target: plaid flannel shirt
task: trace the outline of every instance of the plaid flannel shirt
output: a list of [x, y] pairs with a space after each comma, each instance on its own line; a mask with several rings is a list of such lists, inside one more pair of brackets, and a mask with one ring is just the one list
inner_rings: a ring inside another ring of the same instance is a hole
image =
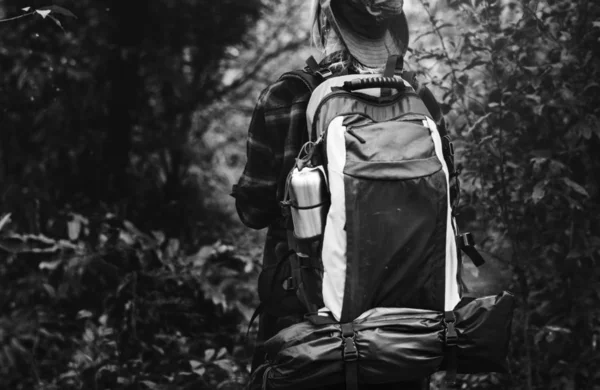
[[[236, 200], [236, 209], [241, 220], [246, 226], [256, 229], [268, 228], [263, 257], [263, 266], [275, 264], [278, 256], [282, 256], [287, 250], [287, 234], [279, 202], [283, 199], [287, 175], [293, 168], [297, 156], [302, 146], [308, 139], [306, 120], [306, 111], [311, 92], [300, 80], [286, 79], [276, 82], [265, 89], [260, 96], [252, 117], [247, 140], [247, 163], [238, 184], [234, 186], [232, 195]], [[286, 244], [278, 248], [281, 243]]]
[[232, 194], [236, 199], [236, 207], [240, 218], [246, 226], [256, 229], [261, 229], [276, 223], [281, 216], [279, 202], [283, 197], [286, 178], [294, 163], [302, 145], [307, 140], [306, 111], [310, 93], [306, 86], [300, 81], [287, 79], [276, 82], [263, 91], [255, 108], [248, 133], [247, 146], [247, 162], [243, 173]]
[[[248, 133], [247, 146], [247, 160], [244, 171], [237, 185], [233, 186], [232, 196], [236, 199], [236, 208], [241, 221], [247, 226], [254, 229], [268, 228], [263, 258], [263, 266], [277, 263], [275, 249], [279, 243], [285, 243], [287, 249], [287, 234], [279, 202], [283, 199], [287, 175], [293, 168], [301, 147], [308, 139], [306, 119], [306, 111], [311, 92], [301, 81], [294, 79], [285, 79], [273, 83], [262, 92], [254, 111]], [[344, 67], [340, 51], [324, 57], [318, 66], [330, 69], [334, 73], [340, 72]], [[349, 73], [357, 73], [350, 69]]]

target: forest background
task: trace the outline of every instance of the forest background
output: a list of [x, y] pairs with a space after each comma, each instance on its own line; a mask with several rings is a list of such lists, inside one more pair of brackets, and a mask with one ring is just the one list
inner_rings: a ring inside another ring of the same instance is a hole
[[[255, 328], [245, 333], [257, 301], [255, 284], [260, 265], [263, 233], [244, 228], [237, 220], [230, 191], [245, 163], [245, 137], [252, 110], [261, 90], [284, 70], [302, 67], [305, 57], [320, 54], [309, 44], [308, 1], [298, 0], [103, 0], [55, 1], [53, 6], [35, 1], [0, 0], [0, 102], [0, 389], [241, 389], [246, 381]], [[461, 376], [464, 389], [600, 389], [600, 182], [600, 122], [600, 4], [591, 0], [466, 0], [408, 1], [405, 6], [411, 29], [411, 48], [404, 67], [419, 72], [419, 79], [433, 89], [450, 124], [462, 177], [459, 227], [473, 232], [489, 263], [477, 270], [467, 261], [463, 275], [475, 295], [495, 294], [506, 288], [518, 296], [509, 361], [510, 373]]]

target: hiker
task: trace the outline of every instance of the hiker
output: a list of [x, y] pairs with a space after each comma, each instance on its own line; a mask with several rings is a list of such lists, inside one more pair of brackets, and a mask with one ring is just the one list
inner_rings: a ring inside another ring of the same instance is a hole
[[[284, 195], [287, 175], [294, 166], [295, 159], [307, 138], [306, 111], [310, 92], [302, 82], [292, 79], [283, 79], [272, 84], [263, 91], [255, 108], [248, 133], [247, 150], [247, 161], [243, 174], [231, 193], [235, 198], [238, 215], [245, 225], [254, 229], [268, 228], [263, 256], [263, 268], [275, 265], [288, 252], [287, 233], [280, 205]], [[314, 0], [311, 14], [314, 43], [323, 51], [323, 58], [317, 67], [335, 74], [343, 73], [354, 74], [381, 73], [390, 55], [397, 54], [402, 57], [406, 51], [409, 36], [407, 22], [402, 10], [403, 0]], [[264, 361], [264, 353], [261, 344], [282, 329], [303, 319], [303, 311], [283, 316], [274, 316], [262, 311], [259, 320], [258, 340], [252, 363], [252, 372]], [[388, 384], [383, 387], [371, 384], [368, 388], [420, 389], [428, 387], [428, 381], [424, 380], [417, 383], [402, 383]], [[344, 389], [343, 383], [337, 388]]]

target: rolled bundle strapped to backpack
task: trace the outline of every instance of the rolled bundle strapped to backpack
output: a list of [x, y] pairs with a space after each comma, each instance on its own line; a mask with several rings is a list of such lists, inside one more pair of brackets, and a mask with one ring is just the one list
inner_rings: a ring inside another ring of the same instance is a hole
[[[350, 323], [353, 333], [352, 337], [343, 337], [343, 325], [328, 316], [312, 315], [303, 322], [284, 329], [265, 343], [265, 348], [269, 362], [264, 368], [262, 388], [270, 390], [287, 389], [308, 389], [325, 385], [348, 382], [347, 365], [354, 364], [352, 375], [356, 375], [356, 383], [371, 384], [416, 380], [448, 368], [450, 347], [446, 346], [447, 326], [444, 313], [429, 310], [398, 308], [375, 308], [368, 311]], [[457, 373], [506, 372], [506, 360], [514, 300], [510, 293], [505, 292], [498, 295], [463, 301], [452, 312], [456, 319], [454, 325], [457, 336], [455, 343]], [[353, 350], [348, 344], [353, 342], [357, 355], [350, 361], [343, 351]]]

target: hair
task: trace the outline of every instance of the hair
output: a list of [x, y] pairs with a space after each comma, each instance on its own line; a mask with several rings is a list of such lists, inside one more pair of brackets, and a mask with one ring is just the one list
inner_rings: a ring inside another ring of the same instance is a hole
[[373, 68], [365, 66], [353, 57], [342, 40], [337, 34], [329, 21], [321, 10], [320, 0], [313, 0], [311, 7], [310, 25], [311, 27], [311, 39], [314, 46], [321, 50], [322, 54], [326, 56], [331, 54], [338, 53], [335, 57], [335, 62], [330, 65], [330, 68], [351, 68], [359, 73], [381, 73], [384, 68]]

